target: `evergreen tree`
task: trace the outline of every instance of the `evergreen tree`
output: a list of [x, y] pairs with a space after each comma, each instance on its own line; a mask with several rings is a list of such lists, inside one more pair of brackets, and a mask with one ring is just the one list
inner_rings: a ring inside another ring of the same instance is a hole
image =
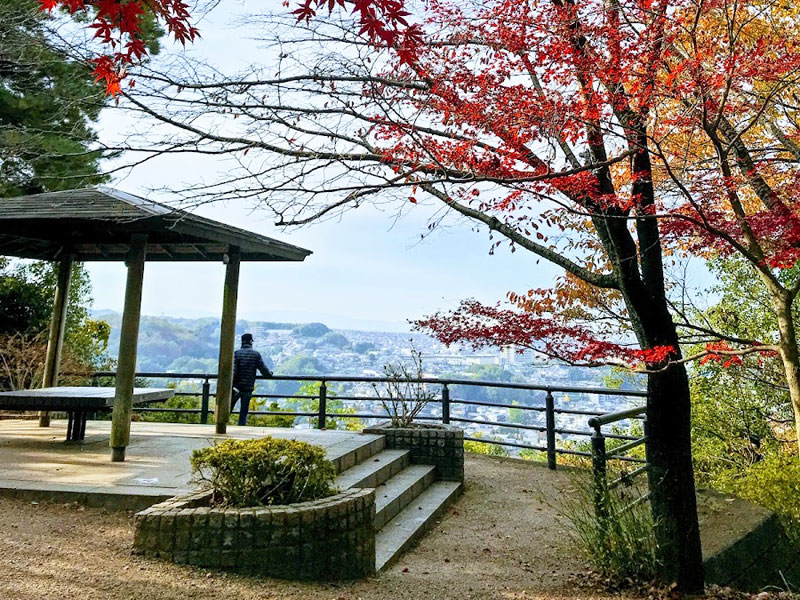
[[103, 155], [95, 145], [97, 135], [92, 126], [98, 117], [104, 101], [104, 88], [94, 82], [91, 66], [69, 58], [48, 33], [46, 17], [39, 11], [39, 3], [34, 0], [4, 0], [0, 5], [0, 127], [0, 197], [82, 187], [103, 182], [107, 178], [99, 173], [99, 162]]
[[[99, 171], [103, 153], [97, 146], [97, 134], [94, 127], [105, 101], [104, 87], [95, 83], [91, 65], [68, 56], [66, 43], [47, 27], [53, 24], [41, 11], [37, 0], [4, 0], [0, 4], [0, 198], [49, 191], [78, 188], [100, 183], [108, 178]], [[47, 331], [51, 317], [56, 271], [50, 263], [18, 263], [0, 258], [0, 344], [4, 357], [0, 379], [0, 387], [27, 387], [39, 385]], [[88, 275], [82, 265], [74, 265], [65, 336], [64, 370], [91, 369], [105, 366], [109, 329], [107, 323], [90, 319], [91, 290]]]

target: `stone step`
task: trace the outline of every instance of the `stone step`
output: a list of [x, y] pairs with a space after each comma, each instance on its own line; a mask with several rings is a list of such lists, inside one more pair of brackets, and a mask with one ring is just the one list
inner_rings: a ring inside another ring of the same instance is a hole
[[375, 496], [376, 512], [374, 521], [375, 531], [379, 530], [405, 507], [429, 487], [436, 480], [436, 468], [431, 465], [411, 465], [401, 471], [386, 482], [375, 489]]
[[384, 436], [370, 435], [358, 435], [344, 438], [342, 441], [326, 448], [327, 457], [335, 466], [337, 473], [342, 473], [363, 462], [382, 451], [386, 444]]
[[367, 487], [376, 487], [388, 480], [410, 464], [410, 452], [406, 450], [383, 450], [367, 458], [362, 462], [345, 470], [340, 471], [340, 475], [335, 479], [335, 485], [342, 490], [354, 487], [362, 488]]
[[462, 482], [448, 481], [437, 481], [415, 499], [381, 529], [376, 535], [376, 570], [381, 571], [388, 567], [422, 535], [435, 524], [435, 521], [458, 496], [462, 490], [463, 486]]

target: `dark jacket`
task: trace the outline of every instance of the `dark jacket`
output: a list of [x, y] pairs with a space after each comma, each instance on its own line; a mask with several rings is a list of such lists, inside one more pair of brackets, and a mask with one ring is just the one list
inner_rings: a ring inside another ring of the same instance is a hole
[[254, 350], [250, 344], [243, 344], [241, 348], [235, 352], [234, 357], [233, 380], [233, 387], [240, 390], [245, 390], [252, 391], [255, 385], [256, 369], [265, 377], [271, 377], [272, 373], [265, 364], [259, 352]]

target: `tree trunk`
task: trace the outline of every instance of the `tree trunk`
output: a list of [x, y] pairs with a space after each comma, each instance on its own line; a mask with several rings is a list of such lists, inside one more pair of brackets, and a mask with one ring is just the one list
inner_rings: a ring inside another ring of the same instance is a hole
[[[677, 583], [682, 592], [692, 594], [704, 593], [704, 571], [699, 529], [691, 443], [691, 397], [685, 365], [673, 363], [667, 369], [648, 374], [648, 403], [647, 407], [649, 480], [658, 556], [661, 567], [660, 578], [667, 583]], [[660, 241], [657, 222], [652, 219], [637, 219], [641, 266], [641, 276], [636, 267], [637, 247], [629, 237], [626, 223], [619, 221], [607, 221], [607, 230], [614, 245], [609, 254], [617, 257], [620, 288], [641, 349], [667, 346], [675, 349], [675, 360], [681, 356], [676, 326], [670, 313], [665, 291]], [[639, 172], [649, 173], [649, 162], [646, 155], [640, 157]]]
[[666, 371], [650, 374], [648, 378], [648, 390], [649, 394], [647, 412], [649, 441], [648, 445], [649, 477], [656, 538], [658, 546], [658, 557], [662, 567], [662, 578], [668, 582], [676, 582], [684, 593], [702, 593], [704, 588], [704, 576], [691, 448], [691, 407], [688, 379], [684, 365], [674, 365]]
[[773, 296], [774, 307], [777, 319], [780, 336], [780, 355], [784, 368], [788, 389], [793, 409], [795, 424], [796, 440], [798, 451], [800, 455], [800, 356], [798, 356], [798, 348], [796, 332], [791, 312], [791, 302], [778, 299]]
[[[704, 571], [697, 511], [697, 505], [691, 446], [691, 397], [685, 365], [673, 362], [666, 369], [648, 374], [648, 399], [646, 412], [648, 428], [647, 459], [650, 466], [648, 473], [651, 503], [660, 569], [659, 578], [666, 583], [677, 583], [681, 592], [700, 595], [704, 590]], [[663, 294], [648, 294], [652, 290], [637, 285], [637, 279], [628, 278], [634, 285], [621, 287], [641, 348], [668, 346], [675, 349], [674, 360], [681, 356], [676, 327]]]

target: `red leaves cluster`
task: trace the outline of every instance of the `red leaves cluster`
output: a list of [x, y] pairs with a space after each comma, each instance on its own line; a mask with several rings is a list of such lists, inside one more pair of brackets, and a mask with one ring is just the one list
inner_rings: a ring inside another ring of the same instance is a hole
[[765, 255], [762, 263], [773, 268], [792, 268], [800, 258], [800, 217], [787, 209], [784, 204], [777, 204], [773, 209], [759, 211], [740, 219], [728, 213], [712, 207], [706, 207], [700, 213], [695, 206], [684, 206], [662, 219], [661, 229], [665, 236], [681, 245], [691, 252], [700, 255], [705, 255], [711, 252], [719, 256], [729, 256], [736, 251], [731, 240], [746, 248], [747, 244], [743, 227], [745, 224], [758, 241]]
[[110, 49], [109, 53], [94, 59], [94, 72], [97, 81], [104, 81], [108, 95], [116, 96], [121, 90], [121, 82], [129, 65], [139, 62], [147, 55], [146, 41], [142, 39], [142, 24], [145, 14], [149, 11], [157, 18], [163, 21], [172, 37], [183, 44], [193, 41], [200, 35], [198, 29], [190, 24], [189, 6], [181, 0], [39, 0], [41, 10], [49, 12], [57, 8], [64, 8], [72, 14], [79, 12], [86, 12], [93, 15], [92, 21], [89, 27], [95, 30], [95, 37]]
[[[57, 8], [64, 8], [72, 14], [79, 12], [93, 12], [94, 16], [89, 27], [95, 30], [95, 36], [110, 48], [110, 52], [94, 60], [97, 81], [104, 81], [108, 94], [115, 96], [121, 91], [120, 85], [128, 67], [144, 58], [147, 54], [146, 43], [141, 39], [142, 29], [142, 17], [148, 11], [163, 22], [173, 39], [185, 45], [199, 37], [199, 30], [191, 24], [189, 6], [181, 0], [39, 0], [41, 10], [49, 12]], [[405, 0], [353, 0], [353, 14], [357, 14], [361, 28], [359, 33], [367, 36], [374, 44], [394, 47], [402, 63], [412, 63], [422, 43], [422, 32], [419, 26], [408, 21], [410, 14], [405, 8]], [[345, 0], [299, 0], [299, 8], [293, 11], [299, 21], [312, 19], [320, 7], [326, 7], [331, 13], [337, 6], [346, 7]]]
[[475, 300], [465, 300], [454, 310], [446, 314], [440, 313], [414, 322], [415, 328], [426, 331], [445, 344], [466, 344], [476, 348], [492, 346], [499, 347], [512, 345], [536, 350], [547, 356], [557, 358], [572, 364], [595, 365], [612, 363], [617, 364], [624, 363], [631, 367], [646, 366], [662, 366], [676, 355], [675, 349], [667, 346], [659, 346], [651, 349], [637, 350], [619, 344], [598, 339], [590, 329], [575, 325], [566, 326], [554, 318], [541, 316], [531, 313], [484, 305]]
[[[388, 162], [424, 170], [434, 156], [436, 164], [478, 178], [525, 184], [528, 199], [538, 193], [570, 198], [589, 198], [599, 209], [612, 208], [628, 211], [639, 208], [640, 198], [632, 194], [603, 194], [594, 169], [585, 169], [556, 176], [565, 164], [532, 150], [551, 143], [554, 131], [569, 145], [586, 148], [588, 123], [598, 122], [598, 129], [613, 128], [615, 110], [649, 103], [654, 90], [643, 82], [650, 74], [640, 66], [651, 58], [648, 44], [641, 44], [644, 34], [632, 33], [612, 21], [614, 12], [596, 0], [587, 3], [586, 38], [593, 38], [591, 49], [584, 54], [575, 47], [573, 27], [577, 10], [573, 3], [532, 3], [497, 0], [467, 9], [446, 0], [429, 1], [425, 43], [413, 65], [398, 64], [390, 77], [414, 80], [422, 84], [420, 91], [381, 88], [373, 93], [387, 103], [397, 102], [416, 110], [416, 118], [442, 133], [419, 132], [409, 123], [380, 123], [375, 130], [376, 138], [385, 143], [381, 149]], [[602, 86], [601, 79], [615, 82], [631, 96], [626, 99]], [[637, 0], [634, 5], [642, 4], [642, 22], [648, 22], [647, 2]], [[651, 177], [651, 173], [630, 173], [631, 181]], [[605, 50], [610, 44], [620, 49], [612, 56]]]
[[[422, 32], [418, 25], [410, 24], [407, 18], [411, 15], [405, 8], [405, 0], [353, 0], [352, 14], [358, 15], [360, 26], [359, 34], [364, 35], [374, 43], [391, 47], [396, 49], [402, 63], [412, 63], [422, 43]], [[292, 12], [301, 21], [307, 21], [316, 16], [318, 9], [325, 6], [330, 13], [338, 6], [346, 8], [346, 0], [299, 0], [299, 7]]]
[[725, 341], [720, 341], [706, 344], [705, 349], [708, 353], [700, 359], [700, 364], [705, 364], [709, 362], [720, 362], [726, 368], [736, 365], [737, 366], [742, 364], [742, 357], [730, 354], [734, 349]]
[[763, 357], [773, 357], [777, 355], [777, 351], [772, 348], [767, 348], [762, 346], [756, 342], [752, 342], [752, 346], [746, 346], [739, 349], [733, 347], [726, 341], [719, 341], [705, 344], [705, 354], [699, 360], [700, 364], [705, 364], [709, 362], [720, 363], [724, 369], [734, 366], [739, 366], [744, 363], [743, 358], [744, 354], [756, 353], [759, 357], [759, 366]]

